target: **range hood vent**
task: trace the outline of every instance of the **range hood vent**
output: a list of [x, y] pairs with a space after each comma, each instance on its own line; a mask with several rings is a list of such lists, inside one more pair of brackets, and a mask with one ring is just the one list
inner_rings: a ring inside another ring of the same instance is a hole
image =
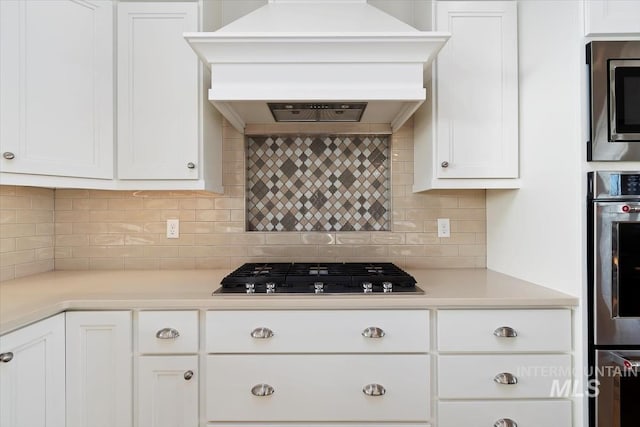
[[367, 103], [267, 103], [275, 121], [278, 122], [359, 122], [365, 110]]
[[[427, 98], [422, 76], [449, 37], [449, 33], [420, 31], [370, 5], [364, 0], [269, 0], [268, 4], [214, 32], [185, 33], [184, 37], [211, 72], [211, 86], [208, 95], [210, 101], [236, 129], [242, 132], [247, 124], [273, 123], [277, 121], [315, 121], [332, 122], [359, 121], [363, 123], [386, 123], [395, 132]], [[334, 108], [347, 104], [366, 104], [366, 108]]]

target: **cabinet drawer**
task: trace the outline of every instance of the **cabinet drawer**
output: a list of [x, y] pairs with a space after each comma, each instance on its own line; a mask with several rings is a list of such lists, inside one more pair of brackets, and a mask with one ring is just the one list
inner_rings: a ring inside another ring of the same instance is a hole
[[565, 427], [572, 427], [572, 406], [569, 400], [547, 401], [495, 401], [473, 402], [439, 402], [438, 407], [438, 427], [482, 427], [493, 426], [499, 419], [510, 419], [516, 423], [517, 427], [538, 427], [542, 426]]
[[[328, 424], [320, 424], [314, 423], [313, 425], [297, 423], [295, 424], [287, 423], [286, 425], [282, 426], [275, 425], [271, 424], [257, 424], [253, 426], [258, 427], [372, 427], [372, 424], [353, 423], [345, 424], [338, 424], [334, 423]], [[403, 423], [401, 424], [397, 423], [395, 424], [385, 424], [379, 427], [429, 427], [432, 425], [428, 423], [412, 424]], [[229, 424], [211, 423], [206, 425], [209, 427], [240, 427], [234, 424]]]
[[156, 354], [161, 353], [196, 353], [198, 350], [198, 311], [194, 310], [190, 311], [143, 311], [138, 314], [138, 345], [140, 353]]
[[[307, 353], [381, 353], [386, 352], [423, 353], [429, 350], [429, 316], [427, 310], [358, 310], [328, 311], [211, 311], [207, 313], [206, 343], [207, 353], [284, 353], [288, 352]], [[362, 333], [368, 328], [379, 328], [385, 335], [379, 338], [365, 337]], [[251, 332], [261, 329], [263, 337], [266, 329], [272, 332], [273, 336], [266, 338], [254, 338]]]
[[[276, 421], [377, 421], [416, 422], [427, 421], [430, 415], [429, 355], [210, 355], [207, 359], [207, 381], [206, 414], [209, 421], [271, 422]], [[365, 394], [362, 389], [369, 384], [380, 384], [386, 391], [385, 395], [371, 396]], [[252, 388], [265, 383], [274, 389], [271, 395], [257, 397], [252, 392]]]
[[[438, 348], [441, 352], [570, 352], [572, 346], [571, 333], [571, 311], [566, 309], [545, 309], [541, 310], [444, 310], [438, 311]], [[509, 335], [515, 333], [513, 337], [499, 335]]]
[[[438, 363], [438, 396], [443, 399], [452, 398], [550, 398], [555, 383], [561, 385], [571, 378], [571, 357], [567, 355], [482, 355], [475, 356], [455, 355], [439, 356]], [[517, 380], [517, 384], [501, 384], [493, 380], [500, 373], [506, 373], [515, 376]]]

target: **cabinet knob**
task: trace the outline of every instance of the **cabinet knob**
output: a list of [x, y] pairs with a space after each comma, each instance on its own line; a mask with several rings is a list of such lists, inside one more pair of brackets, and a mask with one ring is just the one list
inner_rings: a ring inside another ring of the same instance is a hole
[[362, 331], [362, 336], [366, 338], [381, 338], [385, 336], [385, 332], [381, 328], [375, 327], [369, 327]]
[[189, 370], [184, 373], [184, 379], [188, 381], [193, 378], [194, 374], [195, 373], [191, 370]]
[[191, 162], [187, 163], [187, 168], [191, 169], [195, 169], [196, 165], [194, 164], [196, 163]]
[[507, 326], [503, 326], [495, 329], [493, 333], [494, 336], [499, 337], [506, 338], [510, 338], [517, 337], [517, 332], [512, 328]]
[[449, 163], [448, 161], [445, 161], [441, 162], [441, 167], [443, 168], [447, 168], [449, 167]]
[[507, 418], [501, 418], [494, 423], [494, 427], [517, 427], [517, 423], [511, 419]]
[[7, 160], [11, 160], [15, 158], [15, 154], [12, 152], [4, 152], [2, 156], [3, 156], [3, 158]]
[[165, 340], [174, 339], [178, 338], [180, 336], [179, 332], [175, 329], [171, 328], [164, 328], [156, 332], [156, 338]]
[[251, 333], [251, 337], [257, 339], [267, 339], [273, 337], [274, 335], [273, 331], [271, 329], [264, 327], [258, 327], [260, 328], [255, 328]]
[[370, 396], [381, 396], [385, 394], [386, 390], [382, 385], [373, 383], [372, 384], [368, 384], [364, 386], [362, 390], [365, 395]]
[[267, 384], [257, 384], [251, 388], [251, 393], [255, 396], [259, 397], [263, 397], [272, 395], [275, 391], [273, 387]]
[[11, 361], [13, 359], [14, 355], [12, 352], [8, 352], [0, 354], [0, 362], [3, 363], [7, 363]]
[[493, 380], [497, 383], [499, 384], [508, 385], [513, 385], [518, 383], [518, 381], [517, 377], [510, 373], [504, 372], [496, 375]]

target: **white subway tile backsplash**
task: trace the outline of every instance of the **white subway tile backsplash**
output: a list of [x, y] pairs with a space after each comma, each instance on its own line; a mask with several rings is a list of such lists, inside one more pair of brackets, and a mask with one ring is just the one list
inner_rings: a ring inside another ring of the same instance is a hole
[[[219, 268], [232, 269], [245, 262], [289, 261], [376, 261], [393, 262], [404, 268], [477, 268], [486, 266], [486, 225], [485, 194], [484, 190], [441, 190], [415, 194], [411, 189], [413, 157], [412, 126], [409, 122], [401, 131], [388, 137], [391, 152], [399, 154], [392, 167], [389, 215], [391, 231], [333, 232], [246, 232], [244, 166], [227, 174], [243, 178], [236, 184], [225, 183], [225, 195], [195, 191], [116, 191], [30, 188], [0, 185], [0, 250], [2, 262], [0, 281], [53, 269], [64, 270], [115, 269]], [[244, 165], [245, 141], [232, 127], [225, 125], [224, 158], [234, 168]], [[181, 219], [180, 239], [166, 239], [166, 221], [169, 217]], [[451, 218], [451, 238], [437, 238], [436, 217]], [[366, 132], [377, 132], [370, 125]]]

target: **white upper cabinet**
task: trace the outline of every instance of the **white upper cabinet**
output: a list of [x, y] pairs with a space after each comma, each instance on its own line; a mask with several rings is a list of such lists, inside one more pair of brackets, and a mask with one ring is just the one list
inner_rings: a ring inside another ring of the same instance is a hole
[[640, 1], [636, 0], [584, 0], [585, 24], [585, 35], [590, 36], [590, 35], [609, 34], [613, 35], [620, 34], [640, 34]]
[[442, 188], [517, 188], [518, 166], [518, 78], [517, 43], [517, 1], [442, 1], [436, 3], [436, 30], [452, 32], [451, 38], [438, 55], [433, 75], [433, 92], [430, 100], [415, 114], [415, 168], [414, 191]]
[[12, 173], [112, 179], [113, 175], [113, 5], [111, 1], [99, 0], [1, 0], [0, 5], [0, 131], [1, 153], [0, 172]]
[[198, 3], [118, 3], [118, 136], [118, 179], [199, 179], [199, 127], [198, 58], [183, 38], [182, 33], [198, 30]]

